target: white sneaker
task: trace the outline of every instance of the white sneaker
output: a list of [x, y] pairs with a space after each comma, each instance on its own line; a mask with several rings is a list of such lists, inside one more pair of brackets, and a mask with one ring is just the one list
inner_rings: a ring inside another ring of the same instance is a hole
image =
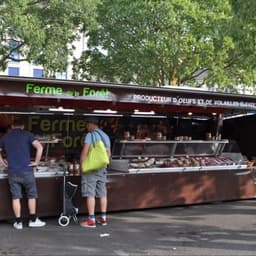
[[47, 223], [42, 221], [38, 218], [37, 217], [35, 221], [31, 221], [30, 219], [28, 226], [31, 227], [42, 227], [46, 225], [46, 224]]
[[21, 222], [14, 222], [13, 225], [14, 228], [18, 230], [24, 229], [23, 228], [23, 223]]

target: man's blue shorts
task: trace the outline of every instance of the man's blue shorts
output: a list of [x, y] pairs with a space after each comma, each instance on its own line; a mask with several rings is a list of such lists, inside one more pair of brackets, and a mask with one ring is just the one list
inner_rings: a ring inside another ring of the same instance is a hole
[[8, 175], [8, 180], [10, 188], [11, 196], [12, 194], [12, 199], [19, 199], [23, 197], [22, 189], [24, 188], [26, 195], [26, 196], [28, 199], [37, 198], [38, 196], [36, 182], [35, 177], [33, 172], [23, 172], [19, 174], [12, 174]]

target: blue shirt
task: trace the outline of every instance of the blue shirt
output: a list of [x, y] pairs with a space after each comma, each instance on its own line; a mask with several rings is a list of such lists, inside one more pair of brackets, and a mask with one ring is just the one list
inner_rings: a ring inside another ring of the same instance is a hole
[[110, 149], [111, 145], [109, 136], [103, 131], [102, 130], [97, 128], [93, 131], [86, 134], [84, 143], [91, 144], [94, 142], [102, 140], [105, 145], [106, 149]]
[[8, 174], [18, 174], [24, 172], [28, 172], [33, 170], [31, 166], [29, 166], [29, 165], [31, 161], [31, 157], [30, 153], [32, 144], [35, 139], [33, 135], [33, 134], [28, 131], [23, 130], [18, 128], [12, 130], [3, 136], [0, 140], [0, 148], [6, 152], [8, 164]]

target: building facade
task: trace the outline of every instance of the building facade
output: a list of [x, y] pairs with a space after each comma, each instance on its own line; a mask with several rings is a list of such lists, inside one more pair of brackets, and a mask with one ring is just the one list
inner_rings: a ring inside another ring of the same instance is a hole
[[[24, 61], [9, 61], [6, 70], [2, 71], [0, 71], [0, 75], [15, 76], [27, 77], [42, 78], [44, 77], [44, 70], [43, 66], [35, 64], [36, 63], [31, 63]], [[74, 42], [75, 49], [73, 53], [73, 58], [79, 58], [82, 52], [86, 49], [87, 41], [85, 36], [81, 34], [81, 39], [78, 41]], [[55, 73], [56, 79], [64, 79], [71, 80], [73, 74], [72, 70], [72, 66], [73, 65], [69, 64], [66, 71], [64, 72], [59, 72]], [[13, 52], [12, 54], [15, 59], [21, 59], [22, 57], [17, 53]], [[69, 58], [68, 62], [71, 63], [73, 59]]]

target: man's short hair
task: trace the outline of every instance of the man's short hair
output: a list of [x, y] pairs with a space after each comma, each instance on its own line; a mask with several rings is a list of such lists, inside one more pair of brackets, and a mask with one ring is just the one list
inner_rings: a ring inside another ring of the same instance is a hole
[[19, 117], [15, 117], [17, 118], [14, 118], [13, 122], [13, 126], [18, 127], [26, 125], [25, 124], [24, 119]]
[[94, 116], [89, 116], [85, 118], [85, 121], [88, 123], [92, 123], [98, 125], [99, 123], [99, 118]]

